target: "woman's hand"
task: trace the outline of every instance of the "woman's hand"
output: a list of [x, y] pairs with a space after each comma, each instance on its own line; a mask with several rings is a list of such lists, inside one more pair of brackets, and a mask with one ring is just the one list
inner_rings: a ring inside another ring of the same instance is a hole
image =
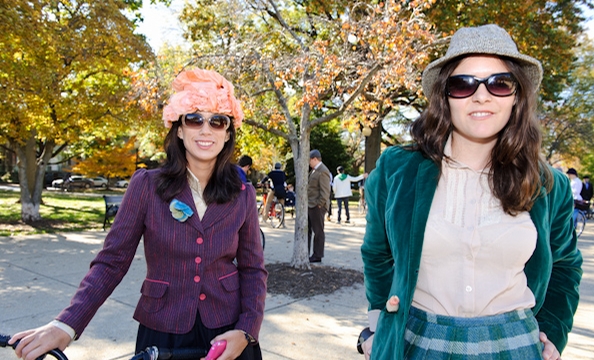
[[[238, 358], [247, 346], [248, 342], [243, 331], [239, 330], [230, 330], [214, 338], [211, 342], [211, 344], [217, 341], [222, 340], [226, 340], [227, 344], [225, 350], [217, 360], [234, 360]], [[204, 360], [204, 358], [200, 359]]]
[[365, 340], [361, 346], [364, 352], [365, 360], [369, 360], [371, 356], [371, 353], [374, 335], [372, 335], [366, 340]]
[[544, 360], [561, 360], [560, 354], [555, 345], [549, 340], [544, 332], [540, 332], [540, 341], [543, 343], [544, 347], [542, 355]]
[[8, 344], [14, 344], [17, 340], [21, 340], [15, 350], [17, 357], [26, 360], [34, 360], [48, 352], [57, 348], [63, 351], [69, 344], [72, 339], [66, 332], [50, 324], [38, 328], [17, 333], [9, 340]]

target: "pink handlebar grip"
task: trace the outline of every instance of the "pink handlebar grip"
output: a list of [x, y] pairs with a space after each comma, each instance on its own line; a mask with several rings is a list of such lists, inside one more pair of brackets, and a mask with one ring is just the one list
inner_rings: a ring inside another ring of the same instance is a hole
[[206, 360], [216, 360], [224, 351], [226, 347], [226, 341], [224, 340], [219, 340], [221, 341], [216, 341], [211, 347], [205, 359]]

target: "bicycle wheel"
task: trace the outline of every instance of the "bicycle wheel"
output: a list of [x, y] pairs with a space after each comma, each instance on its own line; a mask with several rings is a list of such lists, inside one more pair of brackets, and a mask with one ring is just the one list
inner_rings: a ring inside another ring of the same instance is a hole
[[260, 228], [260, 236], [262, 247], [263, 251], [265, 247], [265, 236], [262, 230]]
[[271, 223], [272, 227], [277, 228], [281, 227], [284, 223], [285, 210], [284, 207], [281, 203], [275, 202], [271, 208], [270, 214], [269, 215], [269, 219]]
[[586, 225], [586, 221], [587, 221], [585, 213], [583, 211], [579, 211], [577, 214], [576, 219], [576, 234], [578, 238], [582, 233]]
[[362, 198], [360, 198], [358, 204], [358, 210], [359, 214], [365, 214], [366, 212], [366, 204], [364, 199]]
[[260, 203], [259, 204], [258, 209], [258, 213], [259, 221], [262, 221], [263, 219], [263, 211], [265, 204], [264, 202]]

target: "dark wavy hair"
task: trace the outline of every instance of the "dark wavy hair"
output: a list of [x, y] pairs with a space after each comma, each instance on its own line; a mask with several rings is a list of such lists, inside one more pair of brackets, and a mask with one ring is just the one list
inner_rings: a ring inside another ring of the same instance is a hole
[[[236, 133], [232, 122], [231, 125], [227, 130], [229, 137], [222, 150], [217, 156], [214, 170], [207, 185], [203, 190], [203, 196], [207, 205], [214, 203], [222, 204], [234, 200], [238, 195], [241, 190], [242, 183], [236, 167], [231, 161], [235, 146]], [[181, 125], [181, 121], [174, 121], [172, 126], [165, 139], [164, 147], [167, 155], [166, 161], [161, 167], [161, 171], [157, 179], [157, 190], [159, 195], [164, 201], [169, 202], [182, 191], [187, 181], [187, 167], [186, 150], [182, 140], [177, 135], [178, 129]]]
[[[540, 153], [542, 137], [541, 130], [536, 115], [537, 100], [534, 86], [520, 64], [509, 58], [501, 57], [509, 70], [517, 79], [516, 102], [512, 110], [509, 121], [500, 132], [496, 143], [491, 152], [489, 182], [493, 195], [500, 200], [504, 211], [511, 215], [516, 215], [520, 212], [530, 210], [540, 193], [541, 186], [545, 186], [548, 193], [552, 186], [552, 173]], [[459, 57], [444, 65], [432, 90], [428, 106], [410, 128], [413, 143], [408, 149], [417, 150], [430, 159], [441, 169], [445, 143], [453, 130], [450, 108], [446, 91], [446, 81], [464, 57]]]

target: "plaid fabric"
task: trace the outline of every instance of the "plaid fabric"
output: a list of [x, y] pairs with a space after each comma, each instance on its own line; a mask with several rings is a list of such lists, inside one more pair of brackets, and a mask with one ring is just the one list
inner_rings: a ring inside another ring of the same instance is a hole
[[411, 307], [407, 323], [405, 335], [405, 359], [414, 360], [462, 359], [483, 360], [495, 359], [502, 360], [523, 360], [542, 359], [542, 345], [539, 339], [539, 330], [537, 322], [530, 309], [518, 310], [499, 315], [473, 318], [451, 317], [433, 314]]

